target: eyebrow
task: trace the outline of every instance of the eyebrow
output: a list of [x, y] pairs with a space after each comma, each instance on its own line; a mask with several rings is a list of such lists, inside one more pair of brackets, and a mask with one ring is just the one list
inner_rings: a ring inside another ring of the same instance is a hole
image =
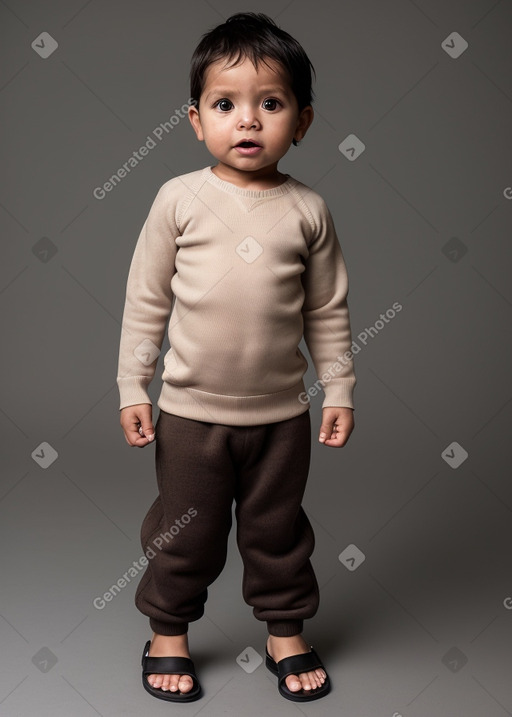
[[[206, 100], [213, 95], [228, 95], [235, 96], [240, 94], [240, 90], [224, 88], [221, 87], [212, 89], [206, 96]], [[271, 93], [278, 94], [280, 93], [286, 96], [290, 93], [283, 87], [275, 86], [271, 87], [265, 87], [261, 89], [261, 93]]]

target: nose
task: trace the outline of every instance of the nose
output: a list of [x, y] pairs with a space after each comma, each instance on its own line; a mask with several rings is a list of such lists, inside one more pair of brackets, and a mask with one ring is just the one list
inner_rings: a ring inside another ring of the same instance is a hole
[[244, 108], [240, 111], [240, 116], [237, 123], [237, 127], [240, 129], [260, 129], [261, 125], [256, 113], [252, 108], [248, 107]]

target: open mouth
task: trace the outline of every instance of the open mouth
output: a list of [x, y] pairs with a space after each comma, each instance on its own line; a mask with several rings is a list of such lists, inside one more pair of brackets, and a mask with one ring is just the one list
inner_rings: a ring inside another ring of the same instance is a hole
[[246, 148], [261, 147], [262, 146], [257, 143], [249, 140], [247, 141], [242, 141], [235, 146], [239, 147]]

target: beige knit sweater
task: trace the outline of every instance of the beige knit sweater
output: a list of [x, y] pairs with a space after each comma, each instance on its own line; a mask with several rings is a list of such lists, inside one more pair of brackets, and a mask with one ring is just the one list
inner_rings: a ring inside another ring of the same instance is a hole
[[267, 424], [294, 417], [309, 409], [309, 396], [316, 392], [302, 381], [308, 362], [298, 347], [303, 334], [318, 377], [325, 393], [324, 406], [353, 407], [353, 391], [356, 381], [351, 351], [352, 339], [347, 301], [348, 281], [346, 268], [329, 209], [320, 195], [288, 175], [285, 183], [268, 190], [246, 190], [218, 178], [209, 166], [168, 180], [159, 190], [138, 238], [128, 276], [120, 343], [117, 382], [120, 394], [120, 407], [152, 402], [146, 389], [153, 379], [168, 320], [169, 349], [164, 358], [163, 382], [157, 405], [164, 411], [195, 420], [233, 425]]

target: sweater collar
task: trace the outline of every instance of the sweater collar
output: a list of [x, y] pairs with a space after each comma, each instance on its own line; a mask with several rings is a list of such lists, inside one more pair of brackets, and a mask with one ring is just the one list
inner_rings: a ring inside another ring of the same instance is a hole
[[254, 190], [243, 188], [221, 179], [212, 171], [212, 167], [209, 166], [204, 169], [205, 177], [210, 183], [222, 190], [235, 195], [254, 198], [260, 198], [278, 196], [286, 194], [290, 191], [291, 187], [294, 182], [293, 178], [288, 174], [285, 175], [287, 178], [285, 182], [276, 187], [264, 190]]

